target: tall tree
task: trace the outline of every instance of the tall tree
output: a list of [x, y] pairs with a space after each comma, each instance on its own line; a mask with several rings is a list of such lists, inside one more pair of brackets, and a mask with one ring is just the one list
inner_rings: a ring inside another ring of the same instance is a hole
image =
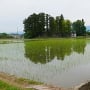
[[86, 28], [85, 24], [84, 19], [82, 19], [82, 23], [81, 27], [82, 31], [82, 35], [85, 36], [86, 34]]
[[33, 14], [26, 19], [25, 19], [23, 23], [24, 23], [24, 31], [26, 32], [25, 35], [26, 38], [32, 38], [37, 36], [38, 31], [37, 27], [38, 29], [38, 15], [34, 13], [35, 14]]
[[54, 17], [49, 17], [49, 34], [48, 32], [49, 36], [56, 36], [56, 23]]
[[64, 32], [64, 36], [67, 36], [65, 37], [70, 36], [71, 36], [71, 21], [69, 20], [65, 20], [65, 25]]
[[38, 26], [39, 36], [43, 36], [43, 35], [45, 32], [45, 13], [39, 13], [38, 16], [39, 18], [38, 22]]
[[62, 14], [61, 15], [59, 21], [59, 33], [61, 37], [64, 37], [64, 18]]
[[56, 21], [55, 19], [56, 23], [56, 36], [60, 36], [60, 29], [59, 22], [60, 16], [56, 16]]
[[46, 35], [49, 36], [49, 22], [50, 24], [49, 19], [50, 15], [46, 14], [45, 21], [45, 23]]
[[73, 31], [76, 31], [77, 36], [81, 36], [85, 35], [86, 31], [86, 28], [84, 24], [85, 24], [83, 18], [82, 20], [78, 20], [74, 22], [73, 23], [72, 25]]

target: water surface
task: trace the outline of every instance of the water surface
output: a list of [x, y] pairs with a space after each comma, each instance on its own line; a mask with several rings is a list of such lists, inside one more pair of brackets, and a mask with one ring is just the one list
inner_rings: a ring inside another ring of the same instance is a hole
[[68, 87], [72, 87], [80, 84], [89, 80], [90, 80], [90, 44], [90, 40], [82, 39], [57, 39], [51, 40], [34, 40], [26, 41], [18, 43], [17, 42], [3, 43], [0, 44], [0, 72], [3, 72], [8, 73], [12, 75], [16, 75], [16, 76], [34, 80], [39, 81], [57, 86]]

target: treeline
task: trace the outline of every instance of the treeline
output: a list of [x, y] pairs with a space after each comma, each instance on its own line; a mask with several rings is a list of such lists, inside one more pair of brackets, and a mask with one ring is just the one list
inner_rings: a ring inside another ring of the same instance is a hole
[[2, 39], [13, 38], [12, 36], [6, 33], [0, 33], [0, 39]]
[[60, 16], [52, 17], [51, 15], [43, 13], [40, 13], [38, 14], [35, 13], [29, 16], [29, 17], [25, 19], [23, 23], [24, 25], [24, 33], [25, 31], [24, 37], [27, 38], [43, 37], [69, 37], [73, 34], [76, 34], [78, 36], [85, 36], [86, 34], [86, 29], [84, 19], [75, 21], [76, 22], [72, 22], [69, 20], [64, 19], [64, 16], [61, 14]]

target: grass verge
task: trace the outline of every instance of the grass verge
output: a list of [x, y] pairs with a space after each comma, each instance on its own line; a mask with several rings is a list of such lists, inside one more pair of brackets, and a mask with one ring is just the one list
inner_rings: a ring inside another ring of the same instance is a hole
[[7, 84], [7, 83], [0, 80], [0, 90], [35, 90], [33, 89], [22, 89], [22, 88], [11, 85]]

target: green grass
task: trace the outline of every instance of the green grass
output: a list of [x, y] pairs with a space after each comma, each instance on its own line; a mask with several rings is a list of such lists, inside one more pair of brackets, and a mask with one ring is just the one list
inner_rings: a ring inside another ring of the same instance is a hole
[[24, 89], [11, 85], [8, 84], [0, 80], [0, 90], [36, 90], [34, 89]]
[[10, 85], [9, 85], [6, 83], [2, 81], [0, 81], [0, 90], [22, 90], [20, 88]]

